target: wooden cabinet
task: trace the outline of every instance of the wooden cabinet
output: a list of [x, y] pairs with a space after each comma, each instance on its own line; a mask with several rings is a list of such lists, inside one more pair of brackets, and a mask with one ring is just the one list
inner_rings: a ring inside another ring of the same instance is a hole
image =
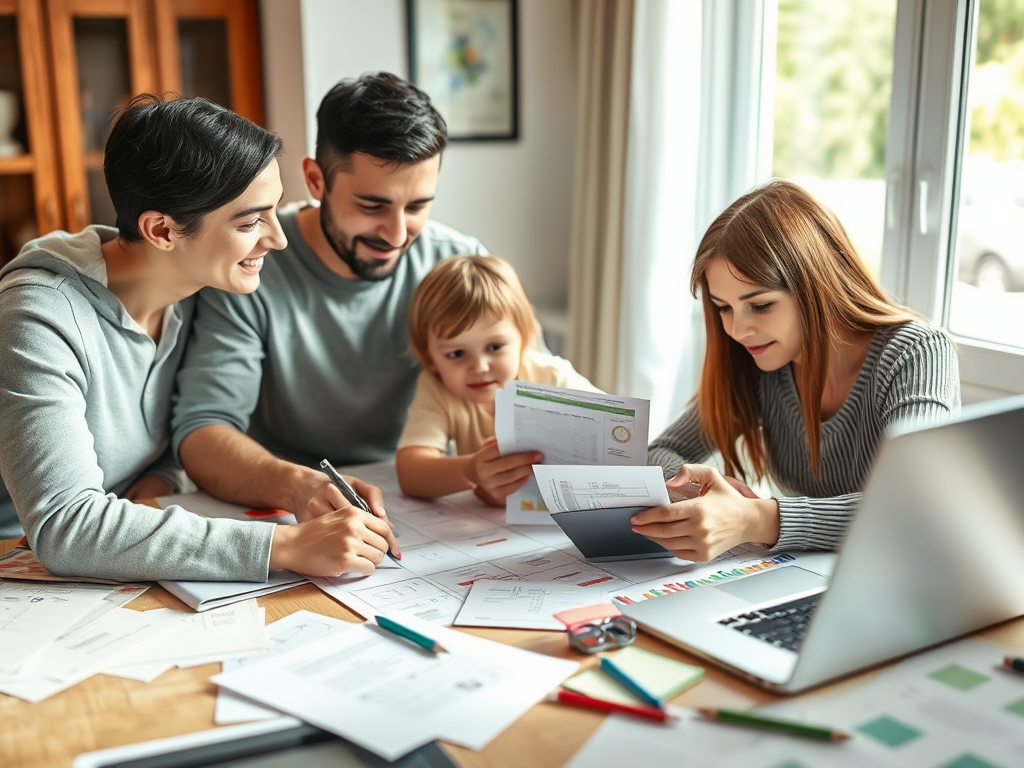
[[[260, 124], [264, 123], [257, 0], [0, 0], [0, 264], [10, 259], [28, 238], [58, 228], [74, 232], [91, 223], [114, 224], [114, 214], [103, 179], [102, 156], [110, 114], [134, 95], [145, 92], [203, 96], [231, 108]], [[5, 117], [5, 109], [17, 115]]]

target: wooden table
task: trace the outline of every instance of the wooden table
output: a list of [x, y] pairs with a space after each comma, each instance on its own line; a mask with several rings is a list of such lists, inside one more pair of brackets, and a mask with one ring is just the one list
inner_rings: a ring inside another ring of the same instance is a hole
[[[168, 671], [149, 684], [99, 674], [36, 705], [0, 694], [0, 765], [4, 768], [67, 768], [78, 753], [212, 728], [216, 688], [208, 679], [220, 670], [220, 664]], [[488, 768], [530, 766], [541, 768], [562, 766], [601, 724], [604, 714], [543, 702], [535, 706], [480, 752], [446, 745], [451, 758], [466, 768]], [[709, 666], [704, 681], [674, 699], [673, 704], [690, 707], [703, 706], [748, 707], [778, 698], [721, 671]], [[268, 623], [303, 609], [355, 622], [362, 619], [309, 584], [257, 599], [266, 609]], [[562, 633], [513, 630], [462, 629], [473, 634], [552, 656], [589, 662], [593, 661], [569, 649]], [[984, 631], [981, 636], [1024, 653], [1024, 617]], [[186, 605], [156, 585], [128, 606], [142, 611], [162, 607], [189, 610]], [[641, 634], [636, 645], [692, 664], [702, 662], [657, 639]], [[16, 541], [0, 541], [0, 555], [13, 547]], [[859, 678], [835, 684], [847, 686]]]

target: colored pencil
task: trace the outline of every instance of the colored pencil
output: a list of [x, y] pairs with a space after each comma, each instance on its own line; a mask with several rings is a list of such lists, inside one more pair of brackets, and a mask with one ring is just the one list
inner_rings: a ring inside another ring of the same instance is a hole
[[602, 671], [637, 697], [647, 705], [661, 709], [664, 707], [664, 703], [656, 696], [647, 690], [637, 681], [630, 676], [609, 657], [602, 656], [599, 663]]
[[379, 627], [388, 632], [396, 635], [434, 653], [447, 653], [447, 649], [443, 647], [440, 643], [431, 638], [401, 624], [394, 620], [382, 615], [377, 615], [375, 619]]
[[661, 708], [644, 705], [630, 705], [593, 698], [577, 692], [560, 689], [548, 699], [561, 703], [606, 712], [614, 712], [632, 715], [661, 722], [668, 722], [678, 719]]
[[725, 709], [699, 708], [696, 712], [706, 719], [737, 725], [742, 725], [772, 730], [824, 741], [842, 741], [850, 738], [849, 734], [826, 726], [809, 725], [767, 716]]
[[1024, 675], [1024, 658], [1008, 655], [1003, 657], [1003, 667], [1020, 674]]

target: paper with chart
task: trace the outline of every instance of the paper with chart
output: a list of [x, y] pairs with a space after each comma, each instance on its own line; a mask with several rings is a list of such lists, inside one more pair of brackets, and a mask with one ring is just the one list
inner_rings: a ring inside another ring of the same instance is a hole
[[404, 557], [367, 577], [311, 578], [312, 582], [359, 615], [367, 618], [384, 611], [399, 612], [441, 625], [453, 624], [475, 582], [482, 579], [520, 583], [554, 583], [578, 588], [581, 601], [586, 593], [594, 596], [580, 605], [603, 602], [609, 594], [618, 603], [634, 602], [744, 576], [781, 565], [796, 563], [821, 573], [835, 559], [832, 553], [801, 552], [769, 554], [761, 546], [740, 545], [711, 563], [694, 563], [673, 558], [589, 563], [556, 525], [506, 525], [504, 510], [488, 507], [468, 491], [437, 500], [422, 500], [401, 496], [392, 462], [346, 468], [345, 472], [380, 487]]
[[676, 710], [682, 720], [668, 726], [648, 724], [636, 718], [611, 716], [568, 764], [568, 768], [588, 768], [597, 764], [618, 764], [624, 759], [634, 764], [660, 765], [679, 760], [679, 744], [685, 744], [687, 761], [712, 768], [741, 765], [762, 766], [834, 766], [838, 768], [873, 766], [896, 768], [1008, 768], [1024, 764], [1024, 679], [998, 668], [1003, 655], [1012, 651], [984, 640], [971, 639], [950, 644], [908, 659], [866, 680], [842, 686], [836, 693], [803, 695], [757, 711], [799, 721], [827, 725], [852, 734], [845, 742], [823, 742], [703, 721], [687, 710]]
[[[649, 423], [649, 400], [552, 387], [513, 380], [507, 383], [505, 389], [495, 394], [495, 428], [500, 450], [504, 454], [532, 451], [542, 451], [545, 465], [642, 466], [646, 464]], [[506, 504], [506, 521], [515, 524], [546, 524], [551, 522], [535, 480], [531, 480], [524, 488], [508, 497]]]
[[402, 623], [440, 642], [449, 653], [431, 654], [369, 623], [350, 626], [291, 651], [212, 678], [213, 682], [254, 700], [268, 704], [309, 723], [338, 734], [391, 761], [436, 738], [479, 750], [579, 667], [576, 662], [557, 659], [402, 617]]
[[533, 468], [541, 495], [548, 510], [553, 514], [559, 512], [626, 507], [650, 507], [668, 505], [669, 499], [661, 468], [657, 466], [608, 466], [538, 465]]

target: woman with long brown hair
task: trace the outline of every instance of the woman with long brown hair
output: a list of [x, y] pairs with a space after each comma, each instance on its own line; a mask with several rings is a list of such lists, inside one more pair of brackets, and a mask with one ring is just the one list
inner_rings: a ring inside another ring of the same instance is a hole
[[[959, 374], [955, 349], [946, 335], [909, 310], [890, 301], [866, 271], [840, 222], [800, 186], [777, 179], [739, 198], [714, 221], [699, 244], [690, 289], [702, 295], [708, 344], [696, 401], [650, 446], [648, 460], [664, 469], [669, 485], [689, 498], [635, 515], [634, 529], [688, 560], [707, 561], [738, 544], [752, 542], [778, 549], [834, 549], [843, 538], [884, 432], [896, 422], [925, 422], [946, 419], [959, 408]], [[761, 500], [744, 484], [748, 474], [760, 479], [769, 476], [784, 495]], [[716, 450], [721, 454], [727, 478], [702, 463]]]

